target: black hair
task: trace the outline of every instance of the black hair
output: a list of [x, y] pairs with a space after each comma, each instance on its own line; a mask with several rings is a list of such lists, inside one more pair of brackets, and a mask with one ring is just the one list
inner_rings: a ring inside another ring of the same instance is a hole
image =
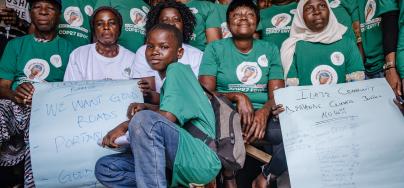
[[233, 0], [229, 5], [226, 14], [226, 21], [229, 26], [229, 19], [230, 13], [234, 11], [236, 9], [240, 7], [247, 7], [253, 10], [255, 13], [257, 20], [257, 24], [259, 23], [260, 19], [260, 12], [258, 6], [251, 0]]
[[182, 33], [181, 32], [178, 28], [173, 25], [162, 23], [158, 23], [148, 30], [146, 37], [148, 39], [151, 32], [155, 30], [161, 30], [166, 31], [172, 33], [175, 38], [176, 42], [177, 40], [178, 47], [182, 47], [183, 37]]
[[105, 10], [112, 12], [118, 19], [117, 21], [118, 21], [119, 34], [118, 37], [121, 33], [123, 22], [123, 20], [121, 15], [115, 8], [104, 6], [101, 7], [97, 8], [94, 12], [90, 20], [90, 26], [93, 36], [95, 33], [94, 34], [95, 30], [94, 28], [95, 22], [95, 18], [98, 13]]
[[162, 10], [166, 8], [173, 8], [178, 10], [181, 16], [181, 17], [183, 24], [183, 28], [182, 37], [185, 43], [189, 42], [192, 36], [194, 28], [196, 24], [195, 17], [190, 9], [185, 5], [174, 0], [167, 0], [169, 1], [159, 3], [154, 7], [153, 7], [147, 15], [147, 20], [145, 28], [146, 28], [146, 33], [148, 33], [156, 24], [160, 23], [159, 21], [159, 17]]
[[60, 13], [62, 9], [62, 7], [60, 3], [60, 1], [48, 0], [32, 0], [28, 1], [29, 3], [29, 7], [30, 11], [32, 7], [36, 2], [42, 2], [40, 1], [48, 2], [56, 6], [56, 7], [59, 12]]

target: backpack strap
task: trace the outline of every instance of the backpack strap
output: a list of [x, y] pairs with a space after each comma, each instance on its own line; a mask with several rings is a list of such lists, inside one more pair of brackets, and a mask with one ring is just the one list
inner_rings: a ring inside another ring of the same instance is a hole
[[188, 122], [184, 124], [183, 128], [188, 132], [195, 138], [199, 139], [212, 149], [212, 150], [216, 152], [217, 151], [216, 146], [215, 140], [211, 138], [197, 127], [198, 126], [193, 125], [189, 120]]

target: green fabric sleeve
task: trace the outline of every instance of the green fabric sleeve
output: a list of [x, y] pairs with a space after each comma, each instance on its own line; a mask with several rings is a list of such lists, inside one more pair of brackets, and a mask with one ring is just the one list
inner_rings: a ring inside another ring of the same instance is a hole
[[[160, 104], [160, 110], [164, 111], [169, 112], [175, 116], [181, 126], [186, 122], [192, 119], [196, 113], [193, 110], [196, 108], [193, 106], [195, 101], [192, 100], [196, 92], [193, 87], [185, 88], [191, 84], [185, 83], [189, 79], [186, 72], [185, 66], [178, 65], [178, 63], [173, 63], [169, 65], [167, 70], [166, 77], [163, 88], [163, 93], [161, 97]], [[187, 70], [192, 71], [193, 70]]]
[[404, 25], [401, 24], [400, 27], [401, 25], [399, 32], [398, 39], [397, 56], [396, 64], [398, 73], [399, 73], [401, 78], [404, 79]]
[[0, 61], [0, 78], [13, 81], [16, 73], [17, 73], [17, 53], [19, 50], [15, 47], [21, 46], [22, 44], [12, 40], [7, 45], [5, 49], [2, 57]]
[[218, 61], [214, 47], [215, 42], [211, 43], [209, 43], [205, 49], [202, 59], [199, 71], [199, 75], [201, 75], [216, 76], [218, 71]]
[[270, 71], [269, 76], [269, 80], [284, 80], [284, 73], [283, 68], [281, 63], [279, 50], [275, 44], [270, 44], [269, 48], [271, 51], [271, 56], [272, 54], [269, 64]]
[[219, 11], [213, 3], [209, 3], [209, 11], [207, 15], [206, 24], [206, 28], [204, 29], [213, 28], [219, 28], [221, 27], [221, 23], [219, 13]]
[[377, 4], [378, 10], [376, 15], [380, 16], [380, 15], [385, 13], [388, 12], [392, 11], [399, 10], [399, 8], [396, 0], [376, 0]]
[[346, 40], [347, 42], [346, 46], [349, 47], [348, 53], [349, 53], [346, 59], [346, 74], [349, 74], [358, 71], [363, 71], [365, 70], [359, 50], [353, 40]]
[[287, 78], [298, 78], [297, 66], [296, 57], [294, 54], [293, 61], [287, 74]]

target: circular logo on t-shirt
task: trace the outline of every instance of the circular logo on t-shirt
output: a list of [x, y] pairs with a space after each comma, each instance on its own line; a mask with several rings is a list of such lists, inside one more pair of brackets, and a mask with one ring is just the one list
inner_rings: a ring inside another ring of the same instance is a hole
[[376, 4], [375, 0], [368, 0], [366, 5], [365, 8], [365, 18], [366, 22], [368, 22], [372, 20], [375, 15], [376, 11]]
[[265, 54], [263, 55], [261, 55], [258, 59], [258, 64], [263, 67], [268, 67], [268, 60]]
[[296, 9], [292, 9], [291, 11], [290, 9], [290, 13], [294, 15], [296, 14], [297, 10]]
[[286, 26], [290, 23], [291, 20], [291, 16], [290, 15], [285, 13], [280, 13], [282, 14], [275, 15], [271, 20], [272, 25], [273, 25], [277, 28], [282, 28]]
[[57, 68], [60, 68], [62, 65], [62, 60], [60, 55], [56, 54], [54, 56], [53, 54], [50, 58], [50, 61], [53, 66]]
[[92, 15], [94, 11], [92, 6], [88, 5], [87, 4], [84, 8], [84, 12], [85, 10], [86, 15], [91, 16], [92, 16]]
[[122, 72], [122, 76], [126, 78], [130, 78], [131, 72], [131, 68], [130, 67], [126, 67]]
[[26, 76], [28, 80], [36, 82], [41, 82], [47, 78], [49, 74], [50, 70], [49, 64], [45, 60], [41, 59], [36, 59], [36, 58], [28, 61], [25, 66], [23, 71]]
[[338, 76], [336, 72], [331, 66], [325, 65], [319, 65], [321, 66], [318, 66], [312, 71], [311, 75], [311, 79], [312, 85], [333, 84], [336, 84], [338, 80]]
[[191, 7], [193, 8], [189, 8], [193, 14], [197, 14], [198, 13], [198, 9]]
[[83, 22], [83, 17], [81, 12], [79, 8], [77, 7], [69, 7], [65, 9], [64, 16], [65, 21], [70, 25], [74, 27], [78, 27], [82, 26]]
[[335, 52], [331, 54], [330, 59], [331, 57], [331, 62], [335, 65], [339, 66], [343, 64], [345, 59], [343, 54], [340, 52]]
[[132, 8], [130, 11], [130, 17], [136, 28], [137, 27], [143, 27], [146, 23], [146, 14], [141, 10], [137, 8]]
[[223, 22], [221, 25], [222, 37], [225, 38], [231, 37], [232, 35], [227, 26], [227, 22]]
[[146, 13], [148, 13], [149, 12], [149, 8], [145, 6], [142, 6], [142, 10]]
[[262, 76], [262, 72], [260, 68], [256, 62], [244, 62], [237, 66], [236, 73], [239, 80], [241, 82], [248, 85], [256, 84], [260, 80]]
[[335, 0], [331, 2], [330, 3], [330, 7], [333, 8], [337, 8], [340, 4], [341, 3], [340, 0]]

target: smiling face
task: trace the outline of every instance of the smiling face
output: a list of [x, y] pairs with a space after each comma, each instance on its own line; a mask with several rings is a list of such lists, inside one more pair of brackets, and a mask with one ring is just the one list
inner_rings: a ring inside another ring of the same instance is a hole
[[98, 41], [99, 42], [105, 45], [109, 45], [116, 44], [117, 40], [119, 36], [119, 30], [120, 28], [118, 18], [114, 13], [108, 10], [101, 10], [103, 11], [99, 11], [95, 16], [94, 14], [94, 32], [96, 37]]
[[310, 0], [304, 5], [303, 10], [303, 18], [307, 27], [314, 32], [320, 32], [324, 30], [328, 24], [329, 20], [329, 14], [330, 14], [328, 6], [325, 0]]
[[153, 29], [148, 35], [146, 43], [146, 51], [145, 53], [147, 62], [148, 62], [152, 69], [157, 71], [160, 73], [165, 72], [169, 64], [175, 62], [182, 57], [183, 50], [178, 42], [174, 33], [161, 29]]
[[180, 13], [177, 9], [173, 8], [164, 8], [160, 13], [159, 18], [159, 22], [162, 23], [173, 25], [182, 32], [183, 32], [183, 21]]
[[31, 8], [30, 13], [32, 23], [35, 27], [37, 31], [42, 32], [50, 32], [55, 30], [59, 19], [60, 13], [57, 6], [54, 4], [50, 2], [46, 1], [35, 1]]
[[230, 32], [232, 33], [233, 37], [238, 38], [252, 38], [257, 26], [257, 15], [256, 15], [254, 10], [248, 7], [242, 6], [235, 9], [231, 12], [229, 14], [229, 18], [228, 22]]

